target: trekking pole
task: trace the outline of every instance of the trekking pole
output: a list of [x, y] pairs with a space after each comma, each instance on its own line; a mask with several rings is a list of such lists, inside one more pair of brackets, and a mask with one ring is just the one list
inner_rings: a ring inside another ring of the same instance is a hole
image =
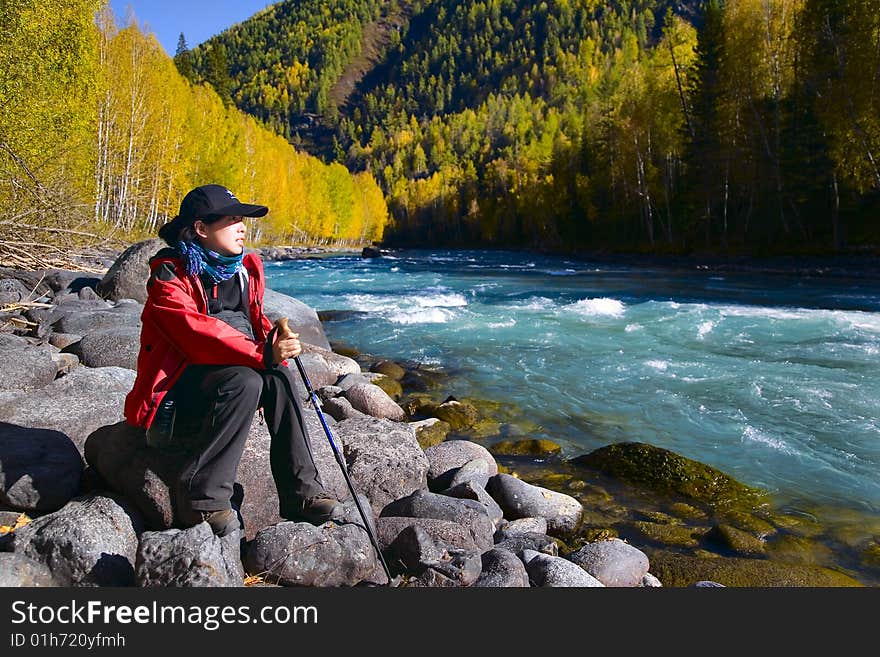
[[[383, 556], [376, 537], [368, 520], [351, 480], [341, 453], [336, 444], [331, 431], [321, 410], [319, 401], [311, 385], [307, 374], [298, 356], [294, 360], [301, 377], [332, 449], [335, 459], [341, 470], [363, 522], [370, 539], [388, 579], [388, 586], [392, 585], [393, 578]], [[280, 332], [290, 332], [288, 324], [288, 318], [282, 317], [276, 320], [276, 326]]]

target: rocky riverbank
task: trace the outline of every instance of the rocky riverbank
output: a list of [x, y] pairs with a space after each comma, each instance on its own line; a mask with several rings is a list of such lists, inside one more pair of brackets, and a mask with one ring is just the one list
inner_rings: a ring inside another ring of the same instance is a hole
[[[330, 344], [315, 310], [270, 289], [264, 307], [271, 320], [286, 315], [305, 343], [303, 362], [378, 537], [386, 561], [405, 586], [525, 587], [530, 586], [695, 586], [710, 582], [736, 586], [859, 586], [856, 578], [798, 557], [817, 531], [811, 520], [771, 510], [764, 495], [717, 471], [668, 451], [635, 442], [609, 446], [574, 459], [560, 460], [555, 444], [513, 434], [501, 441], [508, 418], [503, 403], [450, 398], [441, 374], [413, 363], [393, 363]], [[141, 432], [122, 421], [123, 400], [134, 381], [148, 258], [162, 245], [153, 240], [131, 246], [101, 276], [65, 271], [0, 271], [0, 346], [4, 362], [0, 388], [0, 586], [240, 586], [246, 583], [292, 586], [380, 585], [387, 582], [314, 410], [305, 413], [322, 479], [346, 505], [345, 521], [318, 526], [281, 520], [269, 466], [269, 434], [257, 415], [239, 470], [234, 501], [244, 521], [244, 538], [215, 538], [205, 523], [185, 530], [178, 522], [172, 484], [186, 454], [148, 447]], [[639, 491], [652, 500], [664, 500], [662, 509], [636, 511], [619, 503], [618, 490]], [[774, 558], [785, 544], [793, 557], [786, 562]]]

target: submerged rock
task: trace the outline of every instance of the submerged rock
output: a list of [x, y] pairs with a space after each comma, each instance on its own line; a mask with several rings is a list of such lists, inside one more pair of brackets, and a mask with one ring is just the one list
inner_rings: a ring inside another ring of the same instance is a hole
[[669, 494], [677, 494], [721, 509], [730, 507], [750, 508], [766, 504], [767, 498], [764, 492], [744, 485], [722, 472], [712, 467], [679, 455], [669, 450], [638, 442], [624, 442], [606, 446], [571, 460], [574, 465], [590, 468], [635, 484], [652, 491]]

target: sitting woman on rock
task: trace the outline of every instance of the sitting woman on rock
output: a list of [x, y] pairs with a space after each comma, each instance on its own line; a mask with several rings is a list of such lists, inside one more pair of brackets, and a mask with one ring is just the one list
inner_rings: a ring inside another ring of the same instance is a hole
[[152, 257], [147, 299], [142, 316], [142, 329], [136, 381], [124, 404], [128, 423], [147, 429], [148, 443], [187, 446], [189, 457], [174, 490], [179, 520], [188, 527], [206, 520], [217, 535], [224, 536], [240, 529], [239, 517], [231, 505], [234, 481], [255, 412], [262, 407], [271, 437], [270, 463], [280, 502], [280, 515], [286, 519], [319, 523], [341, 517], [342, 505], [325, 490], [318, 474], [292, 375], [284, 360], [302, 353], [298, 333], [280, 333], [261, 311], [265, 286], [262, 261], [256, 253], [244, 253], [245, 217], [263, 217], [268, 207], [241, 203], [230, 191], [219, 185], [203, 185], [192, 190], [183, 198], [178, 216], [161, 228], [158, 235], [170, 245]]

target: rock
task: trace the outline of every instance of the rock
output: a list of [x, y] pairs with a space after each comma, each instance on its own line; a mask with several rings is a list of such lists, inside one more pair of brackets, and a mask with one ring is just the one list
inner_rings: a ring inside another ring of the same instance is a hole
[[430, 463], [430, 467], [427, 473], [428, 483], [432, 490], [444, 490], [448, 488], [457, 470], [471, 460], [478, 459], [485, 461], [489, 471], [493, 476], [498, 473], [498, 466], [493, 456], [482, 446], [474, 442], [457, 440], [443, 442], [435, 446], [425, 449], [424, 453]]
[[542, 517], [547, 520], [548, 531], [551, 535], [571, 533], [578, 526], [583, 510], [581, 503], [573, 497], [524, 482], [510, 475], [498, 473], [489, 480], [487, 490], [504, 512], [504, 517], [510, 520], [529, 517]]
[[0, 267], [0, 278], [7, 280], [12, 279], [20, 281], [30, 295], [31, 291], [34, 298], [40, 298], [47, 294], [51, 296], [53, 290], [46, 279], [48, 273], [53, 270], [41, 270], [31, 271], [8, 267]]
[[377, 558], [368, 536], [362, 528], [351, 524], [337, 525], [333, 523], [325, 523], [318, 527], [305, 523], [282, 522], [259, 531], [249, 546], [245, 559], [246, 572], [262, 575], [267, 582], [291, 586], [353, 586], [372, 574], [377, 566]]
[[97, 292], [103, 297], [114, 301], [123, 298], [131, 298], [145, 304], [147, 297], [146, 283], [150, 275], [149, 260], [160, 250], [168, 245], [163, 240], [155, 238], [136, 243], [128, 247], [116, 260], [97, 285]]
[[365, 416], [345, 420], [336, 424], [336, 434], [344, 446], [343, 450], [349, 473], [357, 488], [367, 495], [374, 511], [377, 515], [389, 502], [406, 496], [417, 490], [427, 486], [426, 474], [428, 469], [428, 460], [415, 439], [414, 433], [409, 426], [386, 420]]
[[406, 416], [402, 408], [395, 403], [381, 388], [372, 384], [355, 384], [343, 392], [345, 397], [355, 409], [373, 417], [388, 419], [399, 422], [406, 421]]
[[641, 587], [654, 588], [659, 588], [663, 586], [659, 579], [650, 573], [646, 573], [641, 583]]
[[53, 577], [49, 567], [22, 554], [0, 552], [0, 587], [58, 587], [59, 585]]
[[222, 538], [217, 537], [205, 521], [185, 530], [172, 529], [160, 532], [146, 532], [142, 534], [136, 557], [135, 573], [137, 585], [143, 587], [235, 587], [243, 585], [244, 575], [240, 552], [239, 535], [235, 533]]
[[387, 549], [400, 533], [407, 527], [418, 526], [424, 530], [436, 541], [446, 545], [465, 550], [479, 550], [473, 532], [465, 526], [452, 521], [427, 518], [393, 517], [381, 517], [376, 520], [377, 538], [383, 551]]
[[77, 448], [66, 434], [57, 431], [27, 428], [0, 422], [0, 505], [30, 514], [54, 511], [64, 506], [77, 494], [83, 470], [82, 458]]
[[403, 397], [403, 389], [400, 383], [394, 379], [380, 374], [375, 374], [371, 376], [370, 382], [381, 389], [393, 400], [397, 402]]
[[520, 518], [507, 523], [504, 527], [497, 530], [494, 538], [496, 542], [530, 533], [543, 534], [547, 534], [547, 522], [545, 518]]
[[705, 580], [696, 582], [691, 586], [695, 588], [724, 588], [725, 585], [716, 582]]
[[451, 498], [424, 490], [417, 490], [410, 495], [394, 501], [384, 507], [379, 517], [407, 517], [432, 518], [454, 522], [465, 526], [470, 530], [479, 549], [484, 551], [492, 548], [494, 528], [483, 505], [472, 500]]
[[[113, 490], [125, 496], [144, 515], [148, 529], [165, 530], [179, 524], [175, 512], [177, 502], [171, 498], [174, 484], [188, 457], [184, 450], [160, 450], [146, 446], [144, 430], [121, 422], [101, 427], [88, 436], [84, 451], [86, 460], [101, 476]], [[233, 504], [239, 508], [244, 522], [246, 537], [252, 537], [261, 529], [281, 521], [277, 491], [271, 473], [270, 457], [271, 439], [265, 424], [254, 419], [238, 468]], [[305, 410], [304, 416], [317, 468], [326, 488], [342, 500], [349, 496], [347, 487], [315, 413]]]
[[608, 587], [632, 587], [639, 586], [649, 569], [649, 559], [643, 552], [619, 539], [615, 539], [589, 543], [567, 556], [569, 560], [578, 565]]
[[[480, 488], [484, 489], [488, 483], [489, 478], [495, 474], [494, 469], [485, 459], [477, 458], [469, 461], [455, 471], [450, 482], [450, 489], [455, 487], [464, 483], [474, 483]], [[445, 491], [444, 494], [450, 494]]]
[[93, 288], [88, 286], [80, 288], [78, 295], [78, 298], [84, 300], [91, 300], [102, 299]]
[[666, 546], [695, 547], [699, 544], [699, 532], [692, 527], [678, 525], [639, 521], [628, 524], [635, 530], [637, 535], [643, 538]]
[[572, 464], [593, 469], [638, 485], [650, 491], [668, 494], [677, 494], [720, 509], [735, 507], [751, 508], [766, 503], [766, 495], [760, 491], [746, 486], [718, 470], [707, 465], [688, 459], [668, 450], [637, 442], [624, 442], [606, 446], [572, 460]]
[[301, 341], [330, 352], [331, 348], [326, 336], [322, 325], [315, 310], [295, 298], [274, 290], [267, 288], [264, 293], [263, 306], [263, 313], [274, 323], [279, 317], [287, 317], [292, 331], [298, 333]]
[[300, 357], [314, 390], [329, 385], [335, 385], [338, 379], [348, 374], [360, 372], [360, 366], [353, 359], [303, 343], [303, 353]]
[[701, 581], [710, 581], [729, 587], [862, 587], [862, 583], [847, 575], [828, 568], [788, 563], [780, 563], [762, 559], [740, 558], [712, 558], [694, 557], [663, 552], [658, 552], [651, 555], [651, 571], [668, 587], [687, 587]]
[[371, 379], [359, 371], [354, 373], [347, 373], [337, 379], [336, 385], [342, 392], [342, 394], [350, 388], [357, 384], [371, 384]]
[[437, 445], [445, 440], [451, 428], [449, 424], [436, 418], [428, 418], [428, 419], [408, 423], [415, 430], [418, 443], [424, 449]]
[[49, 347], [41, 345], [33, 345], [27, 339], [7, 334], [0, 334], [0, 352], [3, 358], [3, 373], [0, 377], [0, 391], [8, 390], [15, 391], [28, 391], [43, 388], [54, 380], [57, 370], [56, 364], [52, 357], [53, 350]]
[[517, 456], [523, 455], [538, 456], [557, 454], [561, 452], [561, 446], [552, 441], [544, 439], [525, 439], [514, 441], [508, 440], [495, 443], [489, 447], [489, 451], [494, 455]]
[[440, 404], [432, 403], [425, 403], [420, 406], [420, 413], [429, 416], [438, 418], [450, 424], [453, 430], [460, 431], [465, 430], [473, 426], [479, 418], [479, 414], [476, 408], [472, 404], [465, 402], [461, 402], [454, 399], [450, 399]]
[[602, 583], [575, 564], [563, 558], [551, 556], [530, 550], [525, 550], [521, 556], [530, 580], [533, 585], [541, 587], [604, 587]]
[[531, 533], [528, 533], [504, 539], [495, 544], [495, 548], [508, 551], [518, 555], [524, 550], [530, 550], [554, 556], [558, 556], [558, 547], [554, 539], [544, 534]]
[[522, 561], [514, 554], [506, 550], [492, 549], [481, 554], [482, 568], [480, 576], [473, 585], [474, 587], [509, 588], [530, 587], [528, 574]]
[[90, 433], [102, 426], [114, 423], [122, 419], [125, 397], [134, 385], [135, 371], [116, 367], [95, 368], [79, 367], [69, 374], [53, 382], [44, 388], [29, 395], [6, 401], [0, 401], [0, 421], [26, 427], [52, 429], [65, 433], [74, 443], [81, 452], [86, 439]]
[[58, 320], [53, 322], [50, 316], [49, 321], [53, 331], [57, 332], [78, 334], [84, 336], [90, 333], [101, 329], [116, 328], [135, 328], [140, 329], [140, 321], [141, 307], [132, 305], [122, 304], [111, 308], [68, 312], [63, 306], [59, 306], [58, 310], [63, 313]]
[[58, 377], [67, 375], [80, 365], [80, 360], [75, 354], [69, 353], [56, 353], [51, 355], [56, 365], [56, 376]]
[[448, 556], [446, 548], [441, 544], [437, 542], [422, 528], [417, 525], [410, 525], [401, 530], [397, 536], [388, 547], [388, 557], [389, 567], [394, 571], [418, 575]]
[[60, 510], [36, 519], [11, 534], [11, 551], [26, 556], [47, 566], [61, 586], [131, 586], [134, 582], [134, 566], [142, 522], [135, 512], [120, 498], [98, 495], [90, 495], [72, 500]]
[[31, 290], [23, 284], [20, 280], [12, 278], [0, 278], [0, 306], [31, 300]]
[[379, 373], [397, 381], [400, 381], [406, 373], [403, 367], [389, 360], [379, 360], [370, 367], [371, 372]]
[[479, 502], [484, 508], [495, 530], [503, 519], [503, 513], [501, 509], [492, 497], [486, 492], [484, 488], [475, 481], [466, 481], [453, 486], [442, 493], [443, 495], [455, 498], [473, 500]]
[[764, 542], [748, 533], [731, 526], [723, 524], [714, 525], [706, 535], [707, 540], [742, 556], [755, 556], [764, 555], [766, 548]]
[[137, 360], [140, 347], [140, 338], [141, 330], [139, 326], [118, 326], [92, 331], [83, 336], [81, 340], [68, 347], [68, 351], [78, 356], [81, 362], [88, 367], [94, 368], [115, 366], [137, 371]]
[[389, 251], [381, 249], [377, 247], [367, 246], [362, 249], [361, 258], [375, 258], [380, 257], [384, 255], [389, 255]]
[[347, 419], [366, 416], [367, 415], [355, 409], [347, 399], [343, 397], [338, 397], [327, 400], [323, 402], [322, 411], [329, 415], [339, 422]]

